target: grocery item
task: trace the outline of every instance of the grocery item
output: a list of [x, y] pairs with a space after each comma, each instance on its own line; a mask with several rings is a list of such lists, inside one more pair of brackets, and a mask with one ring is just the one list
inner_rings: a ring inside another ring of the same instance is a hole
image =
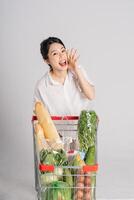
[[45, 200], [72, 200], [71, 197], [71, 190], [68, 184], [68, 183], [61, 181], [55, 181], [50, 184], [49, 185], [46, 189], [44, 193], [43, 191], [41, 196], [43, 197], [40, 199]]
[[74, 157], [71, 163], [73, 166], [77, 166], [82, 167], [86, 164], [85, 163], [81, 158], [80, 154], [78, 152]]
[[[86, 165], [95, 165], [96, 163], [96, 155], [97, 151], [96, 146], [97, 133], [98, 121], [98, 117], [95, 111], [91, 111], [83, 110], [80, 115], [80, 118], [78, 124], [78, 137], [80, 146], [80, 150], [85, 153], [85, 155], [84, 160]], [[85, 197], [84, 195], [85, 200], [94, 200], [95, 198], [95, 193], [96, 179], [96, 175], [93, 173], [95, 172], [90, 172], [90, 176], [88, 173], [85, 177], [84, 183], [85, 187], [84, 191]]]
[[49, 147], [46, 142], [44, 137], [44, 133], [42, 128], [39, 123], [36, 123], [34, 126], [35, 135], [37, 147], [38, 148], [38, 152], [39, 152], [43, 149], [45, 149], [49, 148]]
[[68, 183], [70, 187], [73, 187], [73, 178], [71, 172], [72, 171], [68, 168], [65, 168], [63, 171], [64, 176], [63, 177], [63, 181]]
[[76, 174], [78, 174], [75, 179], [75, 194], [74, 198], [75, 200], [79, 199], [77, 200], [84, 199], [84, 172], [82, 168], [77, 170], [76, 169]]
[[48, 111], [44, 105], [40, 102], [36, 102], [35, 105], [35, 112], [37, 116], [37, 120], [38, 118], [39, 123], [43, 129], [45, 138], [49, 140], [60, 141], [61, 141], [59, 135], [53, 122]]
[[40, 174], [41, 184], [42, 186], [46, 186], [52, 182], [55, 181], [61, 180], [63, 176], [63, 171], [62, 167], [55, 167], [53, 172], [49, 172], [47, 171], [43, 172]]
[[[60, 166], [64, 164], [67, 160], [66, 154], [65, 153], [62, 149], [60, 150], [54, 151], [56, 150], [51, 151], [53, 150], [42, 149], [40, 152], [40, 163], [45, 165], [49, 165]], [[62, 167], [55, 167], [53, 172], [43, 171], [42, 171], [40, 175], [41, 183], [41, 184], [45, 186], [54, 181], [57, 181], [61, 179], [63, 174], [63, 170]]]
[[57, 166], [66, 165], [67, 159], [67, 157], [65, 151], [63, 149], [53, 150], [42, 149], [40, 152], [40, 163], [43, 164], [48, 165], [52, 165]]
[[93, 146], [91, 146], [89, 147], [85, 156], [85, 163], [88, 165], [94, 165], [96, 162], [96, 149], [94, 144]]
[[87, 152], [89, 147], [95, 145], [96, 143], [96, 137], [98, 121], [98, 118], [95, 112], [96, 111], [89, 111], [83, 110], [80, 115], [80, 118], [78, 122], [78, 137], [80, 146], [80, 150], [85, 152], [85, 153]]
[[[36, 137], [39, 133], [40, 138], [45, 138], [45, 142], [47, 142], [48, 147], [46, 148], [43, 147], [44, 143], [42, 144], [40, 140], [35, 144], [40, 146], [38, 154], [38, 162], [39, 166], [38, 173], [39, 182], [38, 193], [38, 199], [43, 200], [95, 200], [96, 176], [96, 145], [97, 119], [97, 114], [93, 111], [82, 111], [80, 117], [81, 118], [77, 117], [77, 121], [69, 121], [68, 117], [61, 118], [62, 121], [59, 121], [61, 117], [55, 116], [49, 117], [54, 120], [54, 119], [58, 119], [58, 121], [54, 122], [57, 129], [58, 134], [63, 136], [59, 140], [53, 137], [49, 137], [48, 133], [47, 138], [44, 129], [47, 130], [45, 124], [43, 129], [43, 124], [47, 122], [49, 128], [49, 120], [44, 119], [44, 115], [39, 108], [43, 105], [36, 105], [36, 113], [38, 121], [37, 129], [42, 130], [42, 132], [36, 131]], [[64, 148], [56, 147], [57, 141], [61, 141], [61, 139], [64, 144]], [[78, 138], [73, 137], [73, 132], [76, 136], [78, 132]], [[76, 147], [76, 139], [80, 143]], [[73, 118], [76, 119], [76, 117]]]
[[45, 173], [40, 175], [40, 179], [41, 185], [46, 187], [47, 185], [55, 181], [58, 181], [58, 176], [52, 173]]

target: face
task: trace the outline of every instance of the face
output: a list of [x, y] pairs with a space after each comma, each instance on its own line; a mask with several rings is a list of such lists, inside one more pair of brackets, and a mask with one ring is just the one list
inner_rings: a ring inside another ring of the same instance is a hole
[[61, 44], [57, 43], [54, 43], [50, 45], [48, 55], [48, 59], [45, 61], [52, 66], [53, 70], [64, 71], [62, 70], [67, 70], [68, 64], [67, 59], [67, 55], [65, 47]]

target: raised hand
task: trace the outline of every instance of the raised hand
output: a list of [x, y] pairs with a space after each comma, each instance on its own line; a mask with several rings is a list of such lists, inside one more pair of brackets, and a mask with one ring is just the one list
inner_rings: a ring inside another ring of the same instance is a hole
[[78, 60], [80, 56], [78, 55], [77, 50], [72, 48], [71, 50], [67, 50], [68, 65], [68, 68], [71, 70], [75, 71], [78, 66]]

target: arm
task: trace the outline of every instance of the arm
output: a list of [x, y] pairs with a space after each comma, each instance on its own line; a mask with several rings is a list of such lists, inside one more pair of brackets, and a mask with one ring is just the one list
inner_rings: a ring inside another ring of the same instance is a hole
[[81, 70], [78, 66], [77, 60], [78, 61], [79, 56], [77, 56], [76, 50], [71, 49], [70, 53], [69, 51], [67, 52], [68, 58], [69, 69], [73, 71], [75, 74], [78, 81], [80, 87], [82, 91], [87, 98], [91, 100], [95, 98], [95, 89], [93, 85], [88, 82], [90, 81], [87, 81], [83, 73], [82, 68]]
[[79, 67], [78, 69], [78, 66], [76, 66], [75, 71], [74, 70], [76, 77], [77, 75], [77, 79], [80, 87], [85, 96], [89, 99], [92, 100], [95, 98], [95, 89], [93, 85], [92, 85], [86, 80], [82, 71]]

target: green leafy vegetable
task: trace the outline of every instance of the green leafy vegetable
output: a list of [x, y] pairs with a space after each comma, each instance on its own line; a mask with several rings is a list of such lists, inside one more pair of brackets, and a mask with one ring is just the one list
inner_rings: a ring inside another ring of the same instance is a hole
[[66, 165], [67, 163], [67, 157], [65, 151], [63, 149], [57, 150], [52, 150], [42, 149], [40, 152], [40, 161], [42, 164], [49, 165], [53, 165], [57, 166]]
[[[83, 110], [81, 113], [80, 118], [78, 124], [78, 137], [81, 151], [84, 151], [86, 154], [84, 160], [87, 165], [92, 165], [96, 164], [96, 141], [98, 121], [98, 118], [95, 112], [93, 111], [87, 111]], [[90, 191], [91, 199], [95, 199], [95, 193], [96, 177], [94, 173], [95, 172], [91, 172], [91, 187]]]
[[85, 160], [84, 158], [86, 164], [89, 165], [94, 165], [96, 162], [96, 149], [94, 144], [93, 146], [91, 146], [89, 147], [87, 152], [85, 156]]
[[45, 174], [40, 174], [40, 178], [41, 184], [42, 186], [46, 186], [51, 183], [51, 182], [56, 181], [58, 180], [58, 176], [53, 174], [54, 173], [43, 173]]
[[56, 181], [61, 180], [63, 173], [63, 169], [59, 166], [66, 165], [67, 163], [67, 157], [65, 151], [63, 151], [63, 149], [58, 150], [54, 151], [56, 150], [51, 150], [51, 151], [46, 149], [42, 149], [40, 152], [40, 163], [46, 165], [52, 165], [56, 166], [54, 168], [54, 172], [50, 172], [48, 171], [42, 172], [41, 170], [40, 178], [42, 187], [43, 186], [45, 186], [53, 182], [54, 181]]
[[96, 143], [96, 137], [98, 121], [98, 118], [95, 112], [96, 111], [89, 111], [83, 110], [82, 112], [81, 110], [80, 118], [78, 122], [78, 137], [80, 146], [80, 150], [86, 152], [87, 152], [89, 147], [95, 145]]
[[44, 186], [48, 185], [49, 184], [54, 181], [61, 180], [63, 176], [61, 175], [63, 175], [63, 171], [62, 167], [55, 167], [54, 170], [54, 172], [49, 172], [41, 173], [40, 175], [41, 185]]
[[64, 171], [63, 181], [68, 183], [70, 187], [73, 187], [73, 178], [71, 172], [69, 168], [65, 168]]
[[41, 196], [42, 198], [40, 199], [45, 200], [71, 200], [71, 189], [68, 184], [68, 183], [61, 181], [55, 181], [53, 182], [48, 186], [44, 192], [42, 191]]

